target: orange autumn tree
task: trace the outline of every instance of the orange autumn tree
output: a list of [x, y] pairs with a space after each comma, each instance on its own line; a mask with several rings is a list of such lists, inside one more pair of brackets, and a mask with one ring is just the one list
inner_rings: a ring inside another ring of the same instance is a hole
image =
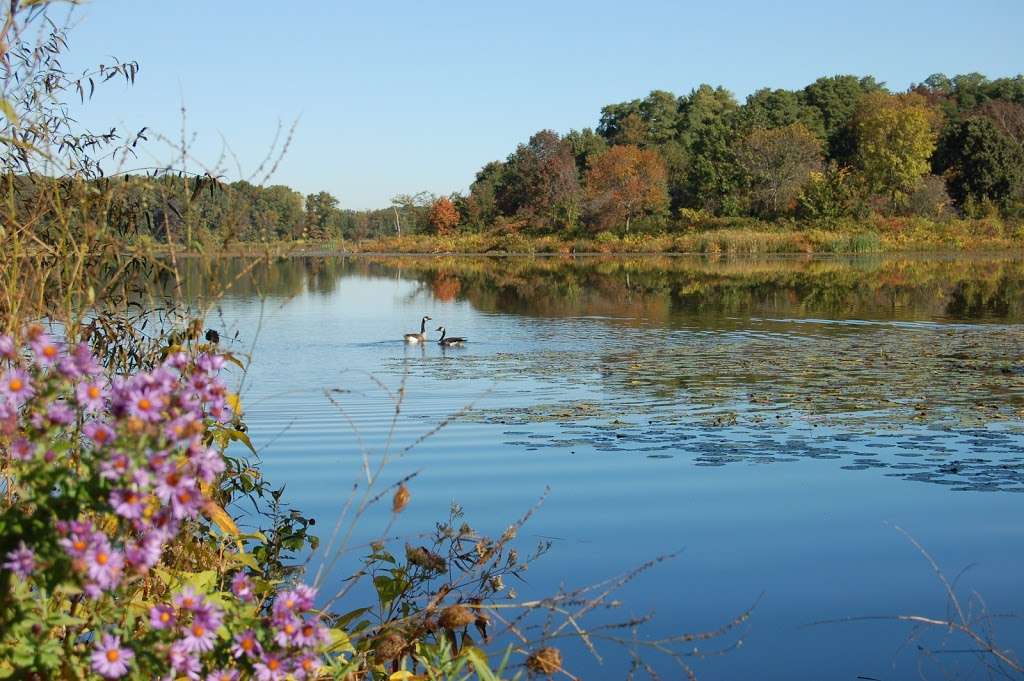
[[654, 150], [640, 148], [634, 145], [615, 145], [593, 159], [586, 177], [586, 195], [589, 212], [597, 225], [602, 229], [609, 229], [623, 223], [627, 233], [634, 218], [662, 213], [670, 206], [667, 184], [667, 170], [664, 159]]
[[460, 216], [458, 211], [451, 200], [446, 197], [440, 197], [434, 201], [430, 208], [428, 220], [435, 234], [446, 234], [452, 231], [458, 224], [460, 220]]

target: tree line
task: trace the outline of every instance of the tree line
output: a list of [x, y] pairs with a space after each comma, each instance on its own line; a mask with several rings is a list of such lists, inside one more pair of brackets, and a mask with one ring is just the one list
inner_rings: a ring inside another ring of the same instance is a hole
[[120, 182], [117, 216], [133, 230], [157, 238], [231, 237], [242, 240], [361, 239], [402, 234], [490, 232], [573, 235], [604, 232], [673, 231], [714, 218], [749, 218], [819, 223], [881, 215], [913, 215], [938, 220], [948, 216], [1024, 218], [1024, 76], [990, 79], [978, 73], [947, 77], [940, 73], [897, 93], [872, 77], [845, 75], [822, 77], [800, 90], [760, 89], [740, 102], [726, 88], [701, 85], [682, 97], [658, 89], [643, 98], [604, 106], [596, 127], [562, 133], [541, 129], [503, 159], [482, 166], [468, 192], [439, 197], [426, 192], [396, 196], [390, 206], [374, 210], [347, 210], [327, 191], [304, 195], [284, 185], [259, 186], [245, 181], [222, 183], [213, 178], [159, 175], [100, 179], [96, 182]]

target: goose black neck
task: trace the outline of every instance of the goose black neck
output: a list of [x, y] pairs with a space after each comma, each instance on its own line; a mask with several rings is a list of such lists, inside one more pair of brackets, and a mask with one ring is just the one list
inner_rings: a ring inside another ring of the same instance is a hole
[[425, 328], [426, 318], [424, 317], [421, 321], [421, 335], [425, 333]]
[[446, 336], [446, 330], [444, 329], [442, 329], [441, 334], [441, 336], [439, 340], [439, 343], [444, 341], [444, 340]]

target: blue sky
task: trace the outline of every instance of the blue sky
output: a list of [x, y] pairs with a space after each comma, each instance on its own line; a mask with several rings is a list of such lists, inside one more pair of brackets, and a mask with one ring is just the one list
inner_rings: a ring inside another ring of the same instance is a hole
[[[291, 148], [272, 180], [306, 192], [328, 190], [347, 208], [384, 207], [396, 193], [465, 191], [482, 164], [505, 156], [538, 129], [551, 128], [561, 132], [596, 124], [601, 106], [663, 89], [682, 94], [703, 82], [725, 86], [742, 98], [760, 86], [798, 88], [820, 76], [840, 73], [871, 74], [900, 90], [933, 74], [979, 71], [993, 77], [1024, 72], [1024, 4], [1021, 0], [828, 2], [824, 0], [683, 2], [640, 0], [609, 2], [461, 2], [325, 2], [94, 0], [74, 10], [70, 67], [115, 56], [139, 61], [141, 68], [136, 86], [108, 85], [79, 116], [85, 124], [145, 126], [179, 138], [183, 101], [196, 156], [215, 162], [225, 138], [248, 172], [254, 170], [272, 140], [278, 121], [299, 123]], [[146, 153], [166, 161], [173, 152], [155, 142]]]

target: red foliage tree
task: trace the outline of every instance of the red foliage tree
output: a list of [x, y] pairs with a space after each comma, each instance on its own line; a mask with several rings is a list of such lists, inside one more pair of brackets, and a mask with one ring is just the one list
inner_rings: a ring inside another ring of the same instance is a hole
[[644, 215], [664, 212], [669, 206], [667, 186], [667, 171], [665, 161], [656, 151], [631, 145], [618, 145], [612, 147], [592, 160], [586, 179], [586, 193], [589, 209], [596, 223], [605, 230], [623, 223], [627, 233], [632, 219]]
[[428, 220], [435, 234], [446, 234], [451, 232], [458, 225], [460, 218], [459, 213], [452, 201], [445, 197], [441, 197], [434, 201], [429, 212]]

